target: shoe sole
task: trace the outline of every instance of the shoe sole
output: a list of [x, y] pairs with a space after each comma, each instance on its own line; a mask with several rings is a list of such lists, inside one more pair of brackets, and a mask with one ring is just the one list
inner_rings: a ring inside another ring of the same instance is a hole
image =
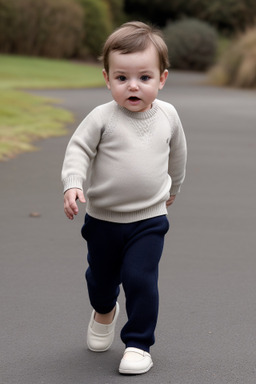
[[121, 374], [128, 375], [134, 375], [147, 373], [153, 366], [153, 362], [151, 362], [151, 363], [148, 367], [141, 370], [123, 369], [119, 369], [119, 373]]
[[101, 350], [97, 349], [95, 349], [91, 348], [87, 343], [87, 346], [90, 351], [100, 353], [105, 352], [109, 350], [111, 348], [112, 344], [108, 347], [105, 349], [99, 349]]

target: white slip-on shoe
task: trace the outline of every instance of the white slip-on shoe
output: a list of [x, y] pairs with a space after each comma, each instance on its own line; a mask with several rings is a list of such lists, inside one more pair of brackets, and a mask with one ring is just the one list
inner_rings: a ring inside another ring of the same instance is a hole
[[119, 314], [119, 305], [120, 304], [116, 303], [116, 308], [114, 317], [112, 323], [107, 325], [99, 323], [94, 320], [95, 314], [95, 310], [93, 310], [90, 321], [88, 326], [87, 337], [87, 345], [90, 350], [94, 352], [102, 352], [106, 351], [110, 348], [112, 344], [114, 339], [115, 329], [116, 322]]
[[146, 373], [147, 372], [152, 368], [153, 364], [153, 362], [150, 354], [147, 352], [137, 348], [129, 347], [125, 349], [123, 357], [120, 363], [119, 370], [120, 374], [133, 374], [133, 375]]

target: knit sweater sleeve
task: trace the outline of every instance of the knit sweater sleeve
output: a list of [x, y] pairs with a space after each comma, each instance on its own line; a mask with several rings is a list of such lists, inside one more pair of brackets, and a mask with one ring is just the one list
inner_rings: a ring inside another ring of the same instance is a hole
[[83, 120], [74, 133], [70, 140], [66, 150], [61, 174], [64, 190], [64, 192], [72, 188], [83, 189], [83, 183], [85, 182], [90, 164], [96, 155], [98, 144], [99, 144], [104, 126], [102, 121], [100, 112], [98, 106]]
[[171, 178], [172, 182], [170, 191], [170, 195], [176, 195], [180, 190], [182, 184], [185, 178], [187, 158], [187, 147], [186, 140], [182, 124], [180, 120], [179, 116], [175, 107], [171, 104], [161, 100], [156, 100], [159, 106], [167, 118], [169, 122], [171, 131], [171, 135], [169, 143], [170, 150], [169, 153], [169, 157], [168, 172]]
[[182, 125], [179, 116], [174, 107], [173, 109], [172, 118], [174, 123], [173, 126], [173, 131], [172, 136], [170, 142], [169, 167], [168, 173], [169, 173], [172, 179], [172, 184], [170, 194], [175, 196], [179, 192], [182, 184], [185, 178], [185, 174], [187, 158], [187, 147], [186, 140]]

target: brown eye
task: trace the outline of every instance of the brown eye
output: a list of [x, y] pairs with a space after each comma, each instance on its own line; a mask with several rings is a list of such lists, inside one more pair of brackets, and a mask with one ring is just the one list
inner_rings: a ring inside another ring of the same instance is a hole
[[143, 75], [142, 77], [141, 75], [141, 80], [143, 81], [147, 81], [151, 78], [147, 75]]

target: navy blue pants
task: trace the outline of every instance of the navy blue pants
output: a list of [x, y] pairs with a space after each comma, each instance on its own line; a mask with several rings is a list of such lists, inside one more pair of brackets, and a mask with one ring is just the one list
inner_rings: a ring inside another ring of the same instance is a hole
[[91, 305], [98, 313], [104, 314], [110, 312], [115, 306], [120, 290], [120, 284], [122, 284], [126, 299], [126, 308], [128, 320], [121, 332], [121, 339], [127, 347], [134, 347], [148, 351], [154, 343], [154, 333], [157, 321], [159, 301], [158, 288], [158, 267], [164, 244], [164, 237], [169, 228], [168, 220], [165, 215], [131, 223], [117, 223], [99, 220], [86, 214], [84, 224], [82, 228], [82, 236], [87, 242], [89, 267], [86, 272], [86, 277]]

